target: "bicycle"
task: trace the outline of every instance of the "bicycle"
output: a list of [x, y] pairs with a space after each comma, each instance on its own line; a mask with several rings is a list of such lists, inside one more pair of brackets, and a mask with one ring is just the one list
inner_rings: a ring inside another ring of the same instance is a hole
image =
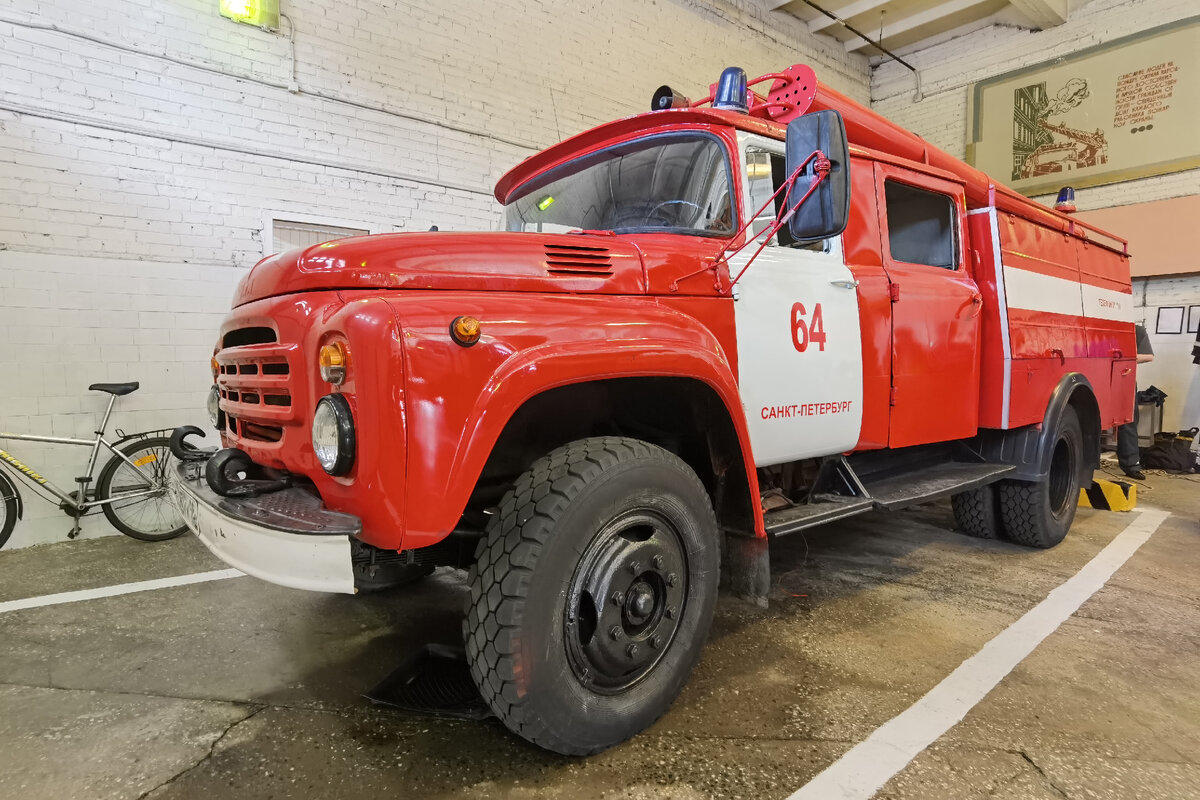
[[[86, 474], [75, 479], [79, 486], [76, 491], [66, 492], [6, 451], [0, 448], [0, 464], [30, 485], [34, 492], [50, 502], [55, 501], [41, 493], [43, 489], [57, 498], [59, 507], [75, 521], [67, 537], [74, 539], [81, 533], [80, 519], [99, 508], [117, 530], [133, 538], [145, 541], [163, 541], [177, 537], [187, 530], [186, 524], [170, 498], [167, 479], [171, 458], [167, 429], [128, 434], [117, 428], [118, 441], [110, 442], [104, 436], [117, 398], [139, 389], [139, 382], [91, 384], [89, 390], [109, 393], [110, 399], [94, 439], [86, 439], [0, 432], [0, 440], [25, 441], [91, 447]], [[0, 548], [5, 545], [23, 512], [23, 501], [17, 485], [0, 468]], [[113, 454], [101, 470], [94, 491], [90, 487], [101, 446]]]

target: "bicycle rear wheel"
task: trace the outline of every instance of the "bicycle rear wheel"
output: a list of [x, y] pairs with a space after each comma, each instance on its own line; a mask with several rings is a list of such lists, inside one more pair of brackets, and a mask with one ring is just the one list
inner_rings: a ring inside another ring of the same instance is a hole
[[4, 475], [0, 473], [0, 549], [6, 544], [16, 524], [18, 512], [17, 488]]
[[[129, 462], [115, 456], [106, 464], [99, 477], [96, 496], [98, 500], [116, 499], [102, 506], [103, 512], [113, 526], [126, 535], [144, 541], [161, 541], [177, 537], [187, 530], [186, 524], [170, 498], [167, 485], [168, 470], [173, 467], [168, 437], [152, 437], [134, 442], [120, 449]], [[120, 499], [124, 494], [135, 494], [153, 490], [152, 494], [136, 496], [124, 500]]]

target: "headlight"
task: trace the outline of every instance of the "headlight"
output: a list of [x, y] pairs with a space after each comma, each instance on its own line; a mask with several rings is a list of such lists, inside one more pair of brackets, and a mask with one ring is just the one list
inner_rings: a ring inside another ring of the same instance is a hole
[[220, 408], [220, 393], [217, 385], [213, 385], [211, 388], [207, 398], [207, 409], [210, 420], [214, 428], [222, 430], [223, 415]]
[[355, 435], [352, 415], [349, 404], [345, 397], [339, 394], [332, 394], [324, 397], [318, 402], [313, 418], [312, 431], [312, 443], [314, 452], [323, 469], [331, 475], [341, 475], [346, 473], [353, 462], [355, 451]]

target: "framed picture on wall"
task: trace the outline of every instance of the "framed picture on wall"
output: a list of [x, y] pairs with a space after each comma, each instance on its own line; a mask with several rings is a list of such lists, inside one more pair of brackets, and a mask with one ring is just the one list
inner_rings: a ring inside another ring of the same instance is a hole
[[1162, 307], [1158, 308], [1155, 334], [1182, 334], [1184, 327], [1185, 308], [1181, 306], [1176, 307]]
[[1065, 185], [1080, 188], [1200, 167], [1200, 137], [1196, 136], [1195, 96], [1200, 89], [1200, 17], [1191, 17], [972, 84], [968, 97], [967, 161], [996, 179], [1029, 196], [1052, 193]]
[[1200, 305], [1192, 305], [1188, 307], [1187, 327], [1186, 332], [1192, 334], [1200, 332]]

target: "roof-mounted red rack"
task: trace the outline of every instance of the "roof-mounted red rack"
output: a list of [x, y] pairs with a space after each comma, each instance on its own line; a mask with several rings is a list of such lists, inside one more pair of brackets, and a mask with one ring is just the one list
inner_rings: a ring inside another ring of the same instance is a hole
[[[721, 81], [710, 85], [709, 95], [701, 100], [694, 101], [677, 94], [667, 86], [661, 87], [655, 94], [652, 101], [652, 109], [657, 110], [688, 107], [695, 108], [707, 105], [719, 106], [713, 102], [718, 96], [722, 82], [736, 74], [739, 84], [745, 84], [745, 113], [751, 116], [771, 120], [785, 124], [807, 112], [810, 108], [817, 93], [818, 83], [814, 70], [807, 65], [798, 64], [789, 67], [781, 72], [771, 73], [746, 81], [744, 72], [740, 68], [730, 67], [723, 72]], [[765, 96], [750, 88], [771, 81]]]

